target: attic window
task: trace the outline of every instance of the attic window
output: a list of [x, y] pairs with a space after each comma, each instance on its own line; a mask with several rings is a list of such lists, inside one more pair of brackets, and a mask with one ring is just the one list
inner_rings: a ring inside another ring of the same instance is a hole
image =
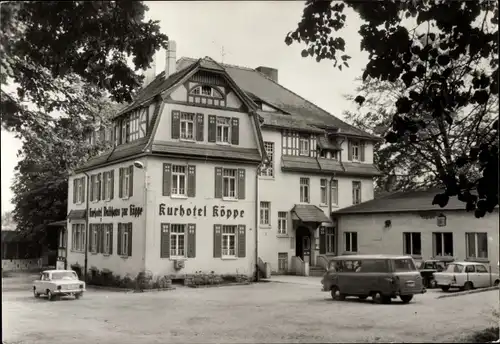
[[212, 87], [207, 85], [202, 85], [195, 87], [190, 93], [193, 95], [199, 95], [207, 97], [218, 98], [220, 99], [223, 98], [221, 93], [219, 91]]

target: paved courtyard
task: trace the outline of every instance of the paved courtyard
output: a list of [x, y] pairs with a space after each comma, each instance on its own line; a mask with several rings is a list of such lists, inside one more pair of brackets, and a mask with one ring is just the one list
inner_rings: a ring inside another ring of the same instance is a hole
[[276, 283], [262, 283], [245, 286], [193, 289], [181, 287], [174, 291], [141, 293], [128, 293], [97, 290], [89, 290], [81, 300], [72, 299], [49, 302], [45, 298], [34, 299], [29, 290], [11, 289], [3, 292], [2, 308], [3, 322], [3, 343], [35, 343], [39, 344], [70, 343], [227, 343], [290, 342], [442, 342], [455, 340], [474, 330], [494, 325], [493, 311], [498, 303], [498, 291], [492, 291], [441, 299], [435, 299], [439, 292], [431, 291], [424, 295], [419, 295], [407, 306], [397, 302], [390, 305], [377, 305], [356, 300], [341, 302], [332, 301], [328, 294], [320, 291], [319, 279], [305, 279], [295, 278]]

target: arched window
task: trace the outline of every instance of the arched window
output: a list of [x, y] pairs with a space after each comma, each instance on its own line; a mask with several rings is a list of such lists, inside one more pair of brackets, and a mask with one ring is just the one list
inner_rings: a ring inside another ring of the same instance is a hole
[[225, 106], [225, 101], [224, 97], [220, 91], [216, 88], [208, 85], [198, 85], [191, 89], [189, 93], [188, 100], [189, 103], [193, 103], [207, 105], [221, 106]]
[[222, 99], [223, 97], [221, 93], [219, 91], [212, 87], [208, 85], [201, 85], [192, 89], [191, 94], [195, 95], [199, 95], [209, 97], [218, 98]]

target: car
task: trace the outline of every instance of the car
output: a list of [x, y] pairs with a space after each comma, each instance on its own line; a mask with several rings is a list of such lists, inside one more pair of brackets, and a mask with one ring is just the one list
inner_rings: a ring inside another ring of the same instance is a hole
[[438, 258], [426, 260], [420, 263], [419, 270], [423, 280], [424, 287], [429, 288], [435, 288], [437, 285], [432, 275], [436, 272], [441, 272], [446, 269], [446, 267], [449, 263], [453, 262], [453, 259], [442, 257], [444, 258]]
[[462, 290], [469, 290], [475, 288], [481, 288], [493, 286], [498, 286], [500, 281], [499, 274], [494, 272], [490, 272], [488, 266], [484, 264], [475, 262], [454, 262], [449, 264], [444, 272], [437, 272], [432, 275], [437, 284], [443, 291], [447, 291], [452, 288], [456, 288]]
[[43, 295], [47, 296], [48, 300], [54, 300], [58, 297], [65, 296], [73, 296], [77, 299], [82, 298], [86, 285], [84, 281], [80, 281], [75, 271], [71, 270], [46, 270], [41, 273], [40, 278], [33, 283], [33, 292], [35, 299]]
[[321, 281], [322, 285], [322, 291], [329, 292], [334, 300], [343, 300], [349, 296], [355, 296], [362, 300], [371, 297], [374, 303], [390, 303], [392, 299], [399, 297], [403, 303], [409, 303], [415, 294], [421, 294], [427, 292], [422, 283], [422, 278], [411, 256], [387, 255], [346, 255], [335, 257], [330, 261], [329, 269], [324, 275]]

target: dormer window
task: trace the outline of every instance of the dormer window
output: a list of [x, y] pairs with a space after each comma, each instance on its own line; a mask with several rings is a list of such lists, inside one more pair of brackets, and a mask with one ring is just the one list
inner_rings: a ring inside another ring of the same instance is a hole
[[300, 136], [299, 143], [299, 154], [303, 156], [309, 156], [310, 150], [309, 143], [309, 137], [304, 135], [305, 136]]
[[197, 85], [191, 89], [188, 95], [188, 102], [196, 104], [214, 106], [218, 106], [225, 107], [226, 105], [225, 98], [219, 89], [216, 88], [209, 85]]
[[212, 87], [207, 85], [201, 85], [196, 87], [190, 92], [190, 93], [194, 95], [200, 95], [208, 97], [217, 98], [222, 99], [223, 97], [221, 93], [219, 91]]

